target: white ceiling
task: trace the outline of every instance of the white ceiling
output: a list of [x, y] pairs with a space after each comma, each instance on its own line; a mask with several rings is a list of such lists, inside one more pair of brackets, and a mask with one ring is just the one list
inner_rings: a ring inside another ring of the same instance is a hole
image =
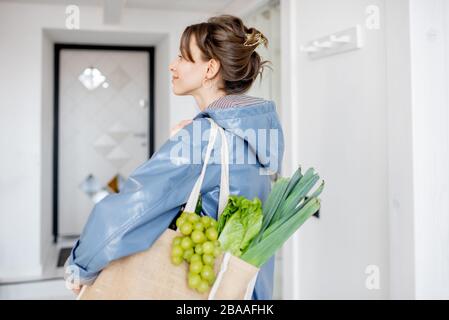
[[126, 7], [133, 8], [157, 9], [174, 10], [182, 10], [208, 12], [213, 12], [222, 10], [226, 8], [233, 0], [179, 0], [126, 0]]
[[60, 5], [67, 5], [71, 4], [83, 6], [103, 6], [107, 2], [124, 2], [124, 8], [152, 9], [171, 10], [182, 11], [191, 11], [211, 13], [216, 12], [222, 12], [227, 10], [227, 8], [246, 7], [252, 3], [262, 3], [267, 2], [262, 0], [117, 0], [40, 0], [0, 0], [4, 2], [43, 4]]
[[123, 12], [130, 8], [134, 9], [149, 10], [159, 10], [193, 12], [198, 12], [208, 14], [231, 14], [239, 16], [243, 18], [253, 12], [270, 3], [278, 2], [280, 0], [0, 0], [0, 2], [7, 2], [33, 4], [58, 5], [68, 5], [91, 6], [101, 7], [103, 10], [103, 22], [106, 24], [119, 24]]

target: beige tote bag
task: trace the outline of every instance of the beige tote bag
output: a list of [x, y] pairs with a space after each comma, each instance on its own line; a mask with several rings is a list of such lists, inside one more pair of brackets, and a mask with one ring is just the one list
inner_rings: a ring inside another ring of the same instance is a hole
[[[184, 262], [178, 266], [171, 264], [171, 247], [173, 238], [182, 234], [168, 228], [153, 244], [149, 249], [114, 261], [104, 268], [92, 285], [83, 287], [77, 299], [84, 300], [111, 299], [162, 299], [171, 300], [175, 299], [198, 300], [214, 299], [225, 300], [247, 300], [251, 299], [259, 269], [252, 265], [226, 252], [217, 258], [214, 266], [217, 277], [209, 292], [201, 294], [189, 288], [187, 283], [188, 265]], [[223, 129], [216, 124], [212, 119], [208, 118], [211, 123], [210, 138], [206, 151], [205, 158], [201, 173], [189, 197], [184, 211], [194, 212], [212, 150], [218, 133], [220, 133], [222, 142], [221, 149], [221, 174], [218, 215], [222, 213], [227, 203], [229, 194], [229, 156], [227, 140]]]

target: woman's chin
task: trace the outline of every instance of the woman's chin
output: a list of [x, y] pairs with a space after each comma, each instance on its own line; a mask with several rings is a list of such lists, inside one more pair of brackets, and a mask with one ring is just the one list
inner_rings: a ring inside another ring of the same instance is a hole
[[172, 88], [173, 95], [174, 94], [180, 96], [187, 95], [188, 93], [175, 87], [174, 85]]
[[173, 86], [172, 85], [172, 90], [173, 94], [178, 95], [179, 95], [179, 91]]

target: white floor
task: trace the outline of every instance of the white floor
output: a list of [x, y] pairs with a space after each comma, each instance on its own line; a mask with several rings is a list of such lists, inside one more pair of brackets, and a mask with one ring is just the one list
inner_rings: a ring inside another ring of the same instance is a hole
[[3, 279], [0, 283], [0, 300], [11, 299], [44, 300], [74, 300], [76, 297], [71, 291], [66, 288], [64, 278], [64, 271], [63, 267], [57, 267], [58, 256], [61, 248], [67, 247], [71, 247], [74, 243], [73, 239], [61, 239], [58, 244], [53, 246], [49, 253], [49, 255], [46, 259], [43, 269], [43, 273], [41, 277], [28, 279]]
[[0, 300], [12, 299], [23, 300], [23, 299], [30, 300], [73, 300], [76, 298], [74, 294], [65, 287], [65, 283], [63, 279], [57, 279], [55, 280], [44, 280], [35, 282], [18, 284], [4, 285], [0, 284]]
[[[64, 271], [63, 267], [57, 267], [58, 255], [61, 248], [70, 247], [74, 244], [74, 239], [61, 239], [58, 244], [53, 246], [45, 263], [42, 276], [38, 278], [28, 279], [9, 279], [0, 283], [0, 300], [11, 299], [44, 300], [75, 300], [76, 296], [71, 291], [66, 288], [64, 280]], [[282, 299], [281, 280], [281, 268], [282, 258], [279, 253], [276, 257], [276, 263], [274, 285], [273, 299]]]

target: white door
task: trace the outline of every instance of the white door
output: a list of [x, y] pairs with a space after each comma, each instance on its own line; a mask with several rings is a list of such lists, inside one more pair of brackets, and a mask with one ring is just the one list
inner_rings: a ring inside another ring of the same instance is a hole
[[149, 158], [149, 53], [144, 51], [136, 51], [76, 49], [61, 49], [60, 55], [58, 165], [58, 236], [76, 236], [80, 234], [95, 203], [109, 193], [118, 191], [121, 184], [133, 170]]

